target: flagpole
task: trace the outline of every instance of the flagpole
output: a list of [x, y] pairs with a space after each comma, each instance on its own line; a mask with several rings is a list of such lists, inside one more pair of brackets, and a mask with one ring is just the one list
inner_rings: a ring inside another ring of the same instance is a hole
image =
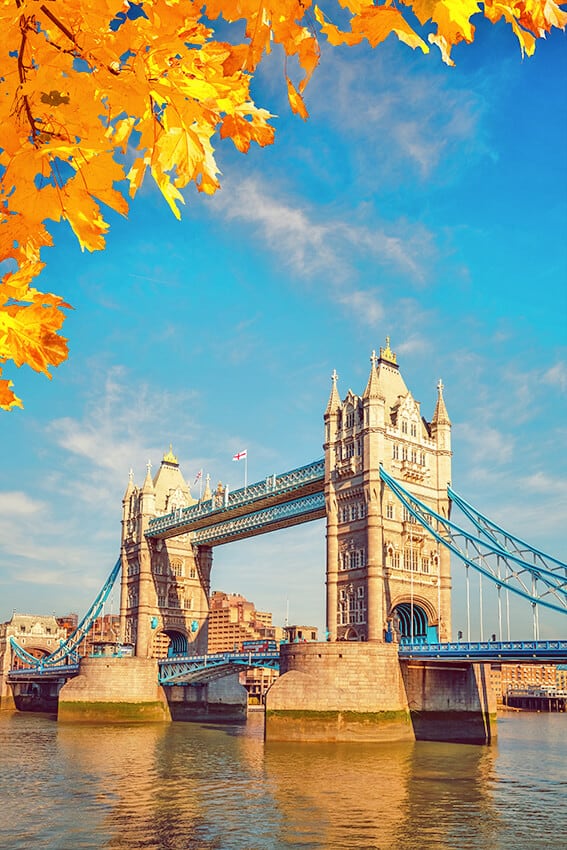
[[246, 452], [245, 461], [245, 478], [244, 487], [246, 493], [247, 487], [247, 454]]
[[199, 496], [199, 501], [201, 501], [202, 495], [202, 477], [203, 479], [202, 473], [202, 469], [201, 472], [199, 480], [200, 489]]

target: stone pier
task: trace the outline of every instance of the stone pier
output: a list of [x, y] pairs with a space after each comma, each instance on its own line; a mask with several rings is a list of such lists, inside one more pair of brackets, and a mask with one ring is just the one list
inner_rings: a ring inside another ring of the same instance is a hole
[[282, 645], [280, 666], [281, 674], [266, 694], [266, 716], [265, 735], [267, 740], [304, 741], [372, 741], [411, 740], [414, 736], [396, 646], [384, 643], [333, 642]]
[[265, 740], [336, 742], [359, 741], [372, 742], [410, 740], [429, 740], [487, 744], [495, 739], [496, 703], [485, 664], [443, 666], [435, 663], [399, 662], [397, 644], [336, 642], [281, 645], [281, 674], [266, 695]]
[[58, 721], [114, 723], [151, 722], [167, 721], [171, 719], [168, 704], [163, 689], [158, 683], [158, 666], [156, 660], [134, 657], [84, 657], [80, 663], [79, 675], [67, 682], [59, 693]]

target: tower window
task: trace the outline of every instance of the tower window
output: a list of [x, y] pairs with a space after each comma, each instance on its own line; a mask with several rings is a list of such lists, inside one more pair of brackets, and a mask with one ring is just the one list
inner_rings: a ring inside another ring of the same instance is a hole
[[391, 519], [395, 518], [394, 517], [394, 507], [392, 503], [388, 503], [386, 506], [386, 518]]
[[411, 435], [412, 437], [416, 437], [417, 433], [416, 423], [411, 423]]

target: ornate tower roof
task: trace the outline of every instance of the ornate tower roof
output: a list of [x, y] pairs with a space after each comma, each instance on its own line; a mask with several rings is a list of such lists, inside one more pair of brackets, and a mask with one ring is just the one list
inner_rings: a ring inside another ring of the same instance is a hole
[[380, 385], [378, 374], [376, 366], [378, 361], [375, 350], [373, 350], [370, 358], [371, 364], [371, 368], [366, 388], [363, 394], [363, 398], [376, 398], [381, 396]]
[[168, 452], [164, 454], [162, 462], [169, 463], [167, 464], [179, 466], [177, 457], [173, 454], [172, 449], [172, 444], [170, 443]]
[[154, 481], [156, 497], [156, 509], [158, 513], [168, 512], [177, 507], [183, 507], [194, 504], [196, 500], [192, 497], [189, 486], [185, 480], [181, 471], [177, 457], [173, 453], [170, 443], [169, 451], [165, 453]]
[[336, 412], [341, 407], [341, 403], [337, 388], [338, 373], [334, 369], [331, 377], [332, 383], [332, 387], [327, 406], [325, 411], [325, 415], [330, 415]]
[[432, 424], [439, 425], [451, 425], [451, 424], [443, 397], [443, 392], [444, 386], [440, 378], [437, 385], [438, 395], [436, 406], [432, 422]]
[[408, 390], [398, 366], [396, 354], [390, 349], [390, 337], [386, 337], [386, 347], [380, 347], [380, 354], [377, 361], [376, 371], [377, 377], [380, 387], [380, 394], [385, 398], [387, 407], [391, 410], [397, 406], [403, 398], [407, 396]]
[[151, 474], [151, 467], [152, 465], [150, 460], [148, 460], [147, 465], [147, 470], [145, 479], [142, 488], [142, 494], [154, 494], [154, 485]]
[[128, 484], [126, 490], [124, 494], [123, 501], [127, 501], [134, 490], [133, 479], [134, 472], [131, 468], [129, 472], [129, 477]]

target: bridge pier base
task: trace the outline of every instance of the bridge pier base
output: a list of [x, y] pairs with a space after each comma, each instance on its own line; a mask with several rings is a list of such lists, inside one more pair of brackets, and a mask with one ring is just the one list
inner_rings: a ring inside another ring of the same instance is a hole
[[202, 722], [226, 722], [245, 721], [247, 716], [247, 708], [248, 696], [246, 689], [240, 684], [238, 673], [202, 684], [168, 686], [164, 688], [167, 699], [172, 720]]
[[280, 674], [266, 695], [265, 740], [341, 742], [352, 741], [387, 741], [412, 740], [414, 736], [395, 644], [332, 642], [281, 645]]
[[416, 740], [425, 740], [477, 744], [491, 744], [496, 738], [497, 712], [496, 697], [490, 682], [490, 664], [452, 663], [430, 661], [402, 660], [400, 664]]
[[488, 664], [446, 664], [431, 662], [399, 661], [397, 645], [384, 643], [334, 642], [281, 645], [281, 674], [266, 694], [265, 740], [336, 742], [421, 740], [489, 744], [496, 738], [496, 699], [490, 684]]
[[134, 657], [85, 657], [80, 661], [79, 675], [67, 682], [59, 693], [58, 721], [109, 723], [156, 722], [170, 721], [171, 717], [163, 689], [158, 683], [158, 668], [156, 660]]

